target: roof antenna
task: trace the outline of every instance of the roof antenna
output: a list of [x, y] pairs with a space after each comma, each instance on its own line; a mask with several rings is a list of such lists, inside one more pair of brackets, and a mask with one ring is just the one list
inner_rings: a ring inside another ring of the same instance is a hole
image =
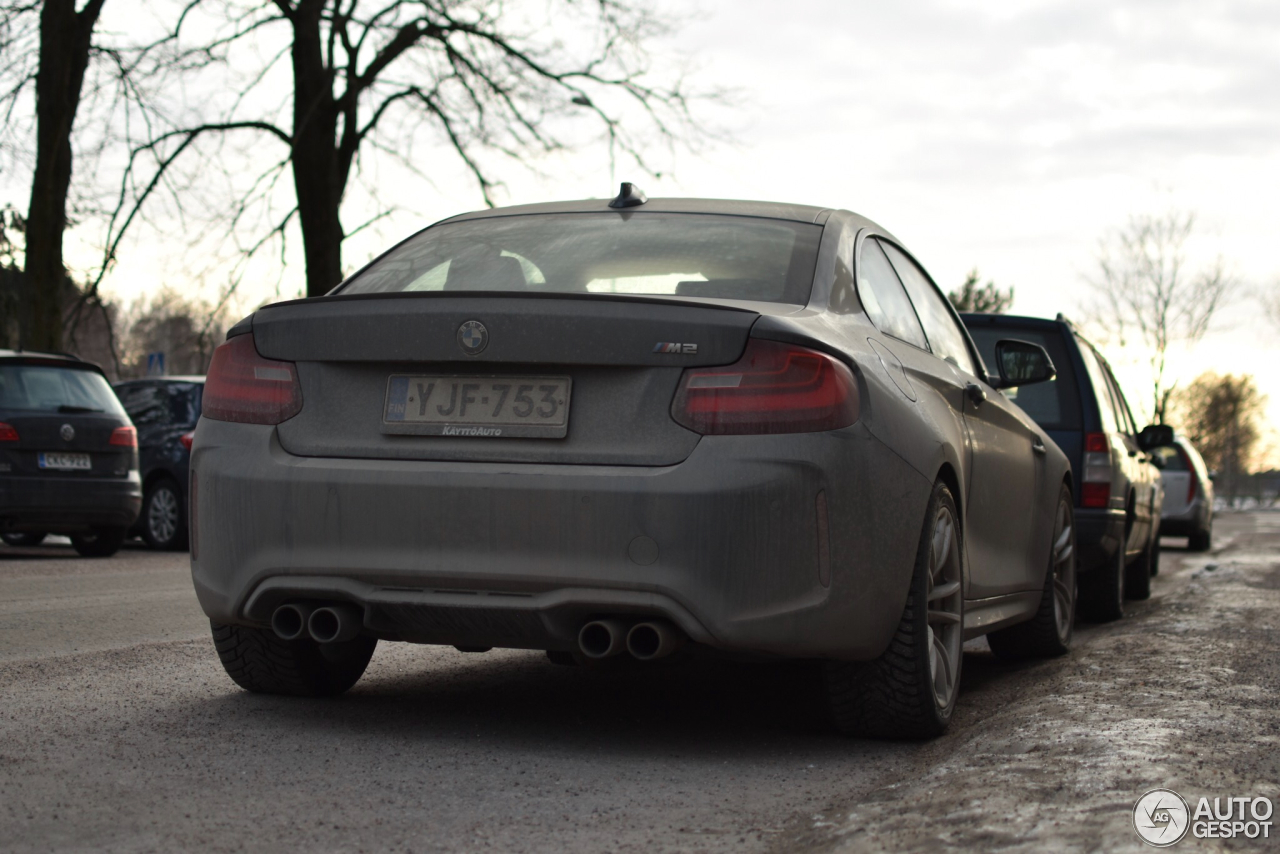
[[622, 182], [618, 196], [609, 202], [609, 208], [625, 208], [637, 206], [645, 203], [648, 199], [644, 192], [637, 186], [629, 182]]

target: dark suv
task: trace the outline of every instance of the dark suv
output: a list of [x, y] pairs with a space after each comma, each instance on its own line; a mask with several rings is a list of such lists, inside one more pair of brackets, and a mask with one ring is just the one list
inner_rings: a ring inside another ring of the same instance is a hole
[[1172, 429], [1161, 426], [1138, 430], [1126, 401], [1105, 359], [1061, 314], [1054, 320], [1007, 315], [961, 314], [963, 320], [985, 361], [993, 365], [995, 343], [1001, 339], [1020, 339], [1044, 346], [1057, 368], [1057, 378], [1049, 382], [1004, 392], [1035, 420], [1066, 453], [1075, 474], [1079, 590], [1078, 613], [1087, 620], [1108, 621], [1122, 617], [1124, 599], [1148, 599], [1151, 578], [1158, 571], [1159, 533], [1163, 495], [1160, 473], [1150, 457], [1155, 448], [1172, 441]]
[[36, 545], [49, 533], [68, 534], [76, 550], [84, 556], [107, 556], [116, 552], [139, 513], [142, 494], [139, 474], [136, 431], [99, 367], [68, 356], [0, 349], [0, 534], [9, 545]]
[[187, 498], [189, 491], [189, 473], [190, 451], [195, 428], [201, 412], [204, 377], [187, 376], [183, 377], [158, 377], [117, 383], [116, 391], [138, 430], [139, 451], [144, 492], [143, 508], [132, 534], [140, 536], [153, 548], [179, 550], [188, 548]]

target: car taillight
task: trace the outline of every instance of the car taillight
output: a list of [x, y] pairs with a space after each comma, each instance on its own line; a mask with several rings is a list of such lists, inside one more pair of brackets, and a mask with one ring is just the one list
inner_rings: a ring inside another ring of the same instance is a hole
[[13, 426], [6, 423], [0, 422], [0, 441], [19, 441], [19, 434]]
[[183, 447], [188, 451], [190, 451], [192, 447], [194, 438], [194, 430], [180, 435], [179, 440]]
[[671, 409], [676, 422], [700, 434], [768, 434], [828, 431], [854, 424], [859, 415], [859, 399], [855, 380], [848, 366], [823, 353], [790, 344], [751, 339], [738, 363], [726, 366], [687, 369], [683, 375]]
[[1112, 470], [1109, 439], [1105, 433], [1087, 433], [1085, 437], [1085, 447], [1081, 498], [1083, 508], [1105, 508], [1110, 503]]
[[202, 415], [213, 420], [260, 424], [278, 424], [296, 415], [302, 408], [302, 394], [294, 363], [267, 359], [258, 354], [252, 333], [235, 336], [215, 350], [206, 379], [202, 403]]
[[109, 440], [109, 445], [121, 447], [138, 448], [136, 428], [132, 426], [116, 427], [112, 433]]

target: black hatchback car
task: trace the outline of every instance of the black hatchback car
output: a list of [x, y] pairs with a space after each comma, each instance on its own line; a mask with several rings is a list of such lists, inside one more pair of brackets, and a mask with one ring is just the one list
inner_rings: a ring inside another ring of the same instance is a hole
[[144, 495], [142, 512], [130, 534], [142, 537], [152, 548], [178, 550], [187, 548], [189, 543], [187, 505], [190, 453], [194, 431], [200, 416], [205, 379], [201, 376], [178, 376], [174, 377], [157, 377], [123, 382], [116, 385], [116, 392], [138, 431], [140, 463]]
[[968, 313], [960, 315], [984, 359], [994, 364], [996, 341], [1016, 338], [1043, 346], [1057, 367], [1057, 377], [1049, 382], [1005, 391], [1065, 452], [1075, 473], [1079, 595], [1077, 612], [1087, 620], [1108, 621], [1123, 616], [1123, 599], [1147, 599], [1150, 594], [1150, 579], [1158, 572], [1159, 534], [1163, 496], [1160, 472], [1151, 459], [1155, 448], [1172, 443], [1172, 428], [1153, 426], [1138, 430], [1126, 400], [1105, 359], [1062, 314], [1053, 320], [1020, 316]]
[[76, 550], [84, 556], [107, 556], [116, 552], [139, 513], [142, 492], [139, 474], [136, 431], [99, 367], [69, 356], [0, 349], [0, 533], [9, 545], [35, 545], [49, 533], [68, 534]]

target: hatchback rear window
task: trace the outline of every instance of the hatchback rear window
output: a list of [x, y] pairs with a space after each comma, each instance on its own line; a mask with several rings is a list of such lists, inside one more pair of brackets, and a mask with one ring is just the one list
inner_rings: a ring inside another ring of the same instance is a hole
[[821, 235], [821, 226], [766, 218], [688, 214], [628, 212], [616, 213], [517, 215], [442, 223], [419, 233], [381, 257], [343, 286], [338, 295], [424, 291], [462, 292], [487, 291], [561, 293], [602, 293], [670, 295], [807, 304]]
[[1166, 471], [1188, 471], [1189, 469], [1187, 458], [1175, 447], [1165, 446], [1156, 448], [1153, 453], [1161, 461], [1159, 467]]
[[92, 370], [70, 367], [47, 365], [0, 363], [0, 410], [14, 410], [55, 413], [107, 412], [123, 415], [124, 411], [110, 386], [102, 375]]
[[1048, 430], [1073, 430], [1081, 428], [1079, 396], [1069, 354], [1059, 332], [1055, 329], [1042, 329], [1019, 327], [1008, 325], [974, 326], [968, 329], [985, 363], [993, 368], [996, 364], [995, 345], [1001, 339], [1016, 339], [1042, 345], [1049, 354], [1057, 371], [1056, 378], [1047, 382], [1004, 390], [1004, 394], [1016, 403], [1042, 427]]

